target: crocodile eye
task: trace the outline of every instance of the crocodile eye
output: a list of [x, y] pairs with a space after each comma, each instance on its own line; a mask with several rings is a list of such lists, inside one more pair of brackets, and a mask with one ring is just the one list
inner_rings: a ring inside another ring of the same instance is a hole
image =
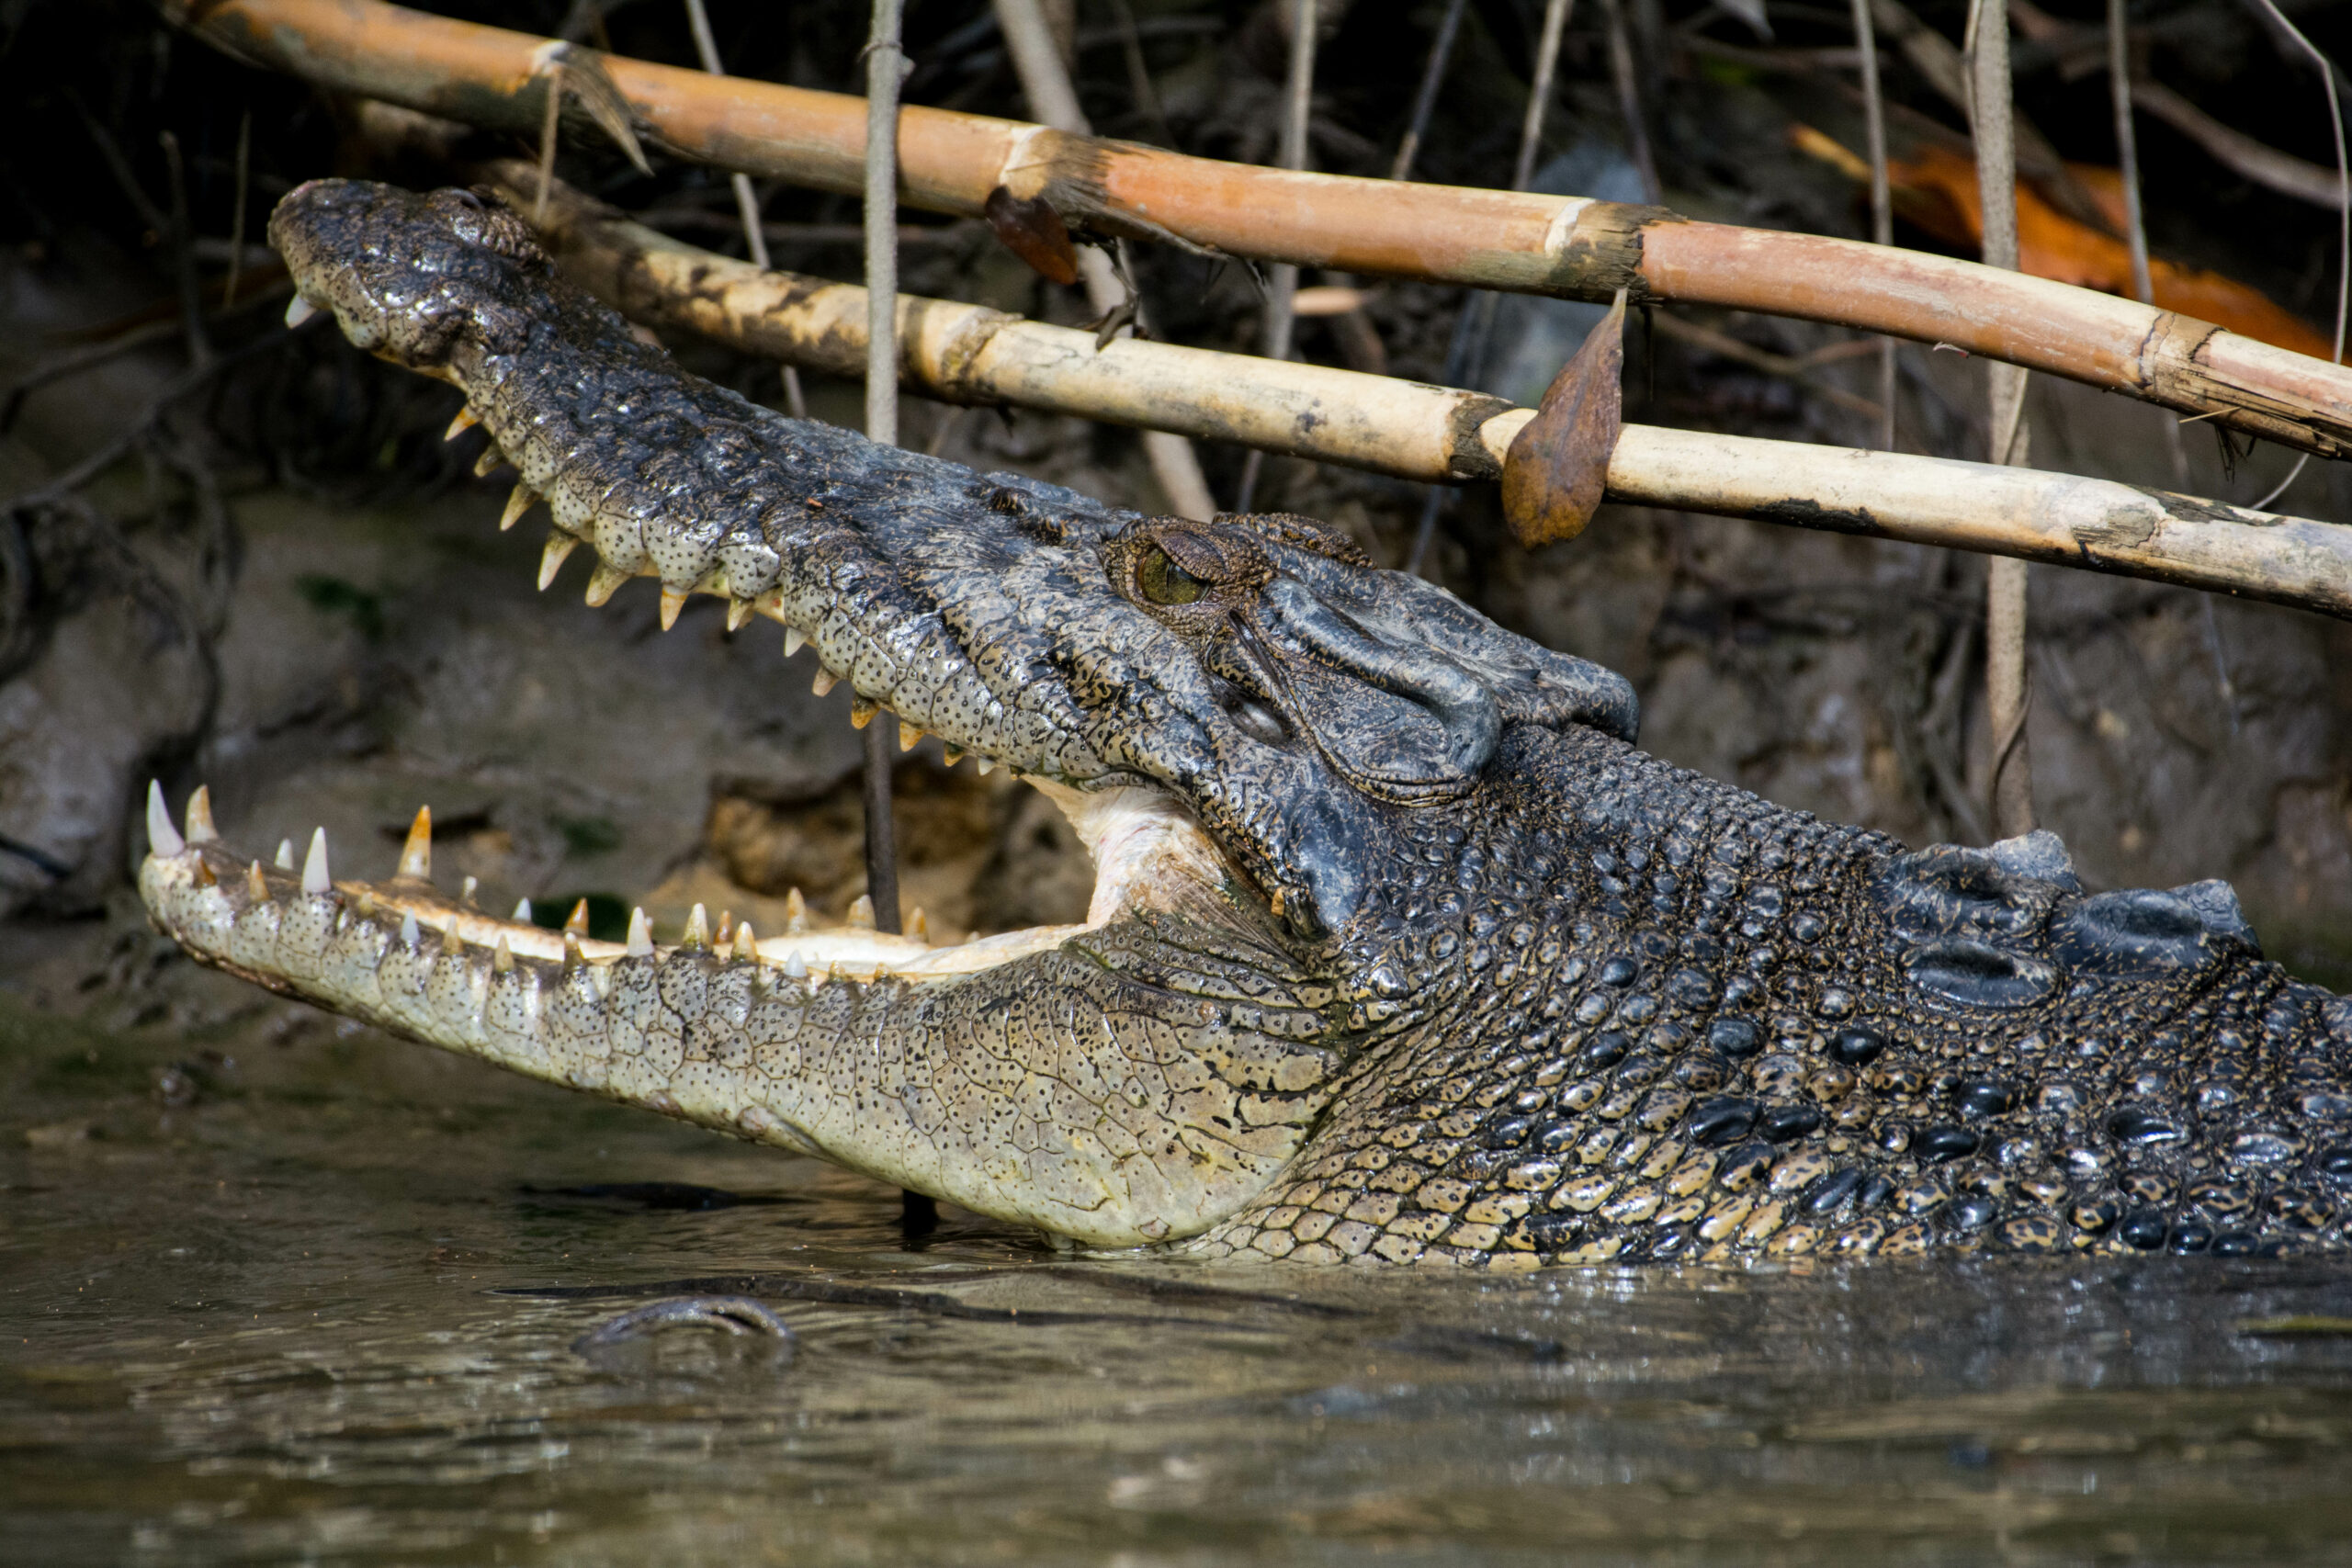
[[1159, 545], [1149, 545], [1143, 553], [1136, 567], [1136, 581], [1146, 599], [1156, 604], [1177, 605], [1192, 604], [1202, 596], [1205, 584], [1177, 564]]

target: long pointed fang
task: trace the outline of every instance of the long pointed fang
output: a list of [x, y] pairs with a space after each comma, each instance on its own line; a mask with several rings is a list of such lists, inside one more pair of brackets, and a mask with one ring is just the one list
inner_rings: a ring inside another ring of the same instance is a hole
[[296, 867], [290, 839], [282, 839], [276, 854], [274, 863], [277, 869], [289, 872], [295, 871]]
[[707, 910], [704, 905], [696, 903], [692, 908], [682, 939], [682, 945], [690, 948], [704, 948], [709, 945]]
[[473, 473], [476, 478], [485, 478], [504, 463], [506, 458], [494, 441], [486, 446], [473, 466]]
[[469, 406], [460, 408], [451, 421], [445, 433], [444, 441], [452, 441], [480, 423], [478, 417]]
[[636, 957], [650, 956], [653, 951], [648, 919], [641, 907], [633, 908], [628, 933], [626, 950], [628, 956]]
[[820, 667], [812, 680], [812, 694], [820, 698], [829, 694], [840, 679], [831, 671]]
[[743, 599], [730, 599], [728, 608], [726, 621], [728, 632], [737, 632], [752, 615], [755, 607], [754, 601]]
[[664, 584], [661, 591], [660, 604], [660, 623], [662, 630], [666, 632], [673, 627], [687, 598], [686, 591]]
[[307, 895], [325, 895], [333, 890], [329, 869], [327, 843], [323, 827], [316, 829], [303, 864], [301, 875], [301, 889]]
[[577, 902], [566, 920], [563, 929], [567, 934], [574, 936], [584, 936], [588, 933], [590, 918], [588, 901], [583, 897]]
[[590, 607], [600, 607], [609, 601], [619, 586], [628, 581], [630, 574], [600, 561], [593, 573], [585, 592], [584, 601]]
[[298, 294], [289, 303], [285, 314], [285, 324], [288, 330], [298, 329], [313, 317], [321, 313], [320, 308]]
[[186, 808], [186, 840], [192, 844], [217, 841], [220, 836], [213, 823], [209, 802], [208, 786], [199, 785], [190, 796]]
[[395, 874], [399, 877], [429, 881], [431, 876], [432, 841], [432, 820], [429, 806], [420, 806], [406, 838]]
[[787, 626], [785, 633], [784, 653], [787, 659], [795, 655], [807, 642], [807, 637], [797, 627]]
[[153, 857], [163, 859], [175, 858], [185, 852], [186, 844], [174, 824], [157, 781], [151, 780], [147, 807], [147, 827]]
[[500, 531], [504, 532], [510, 530], [538, 499], [527, 484], [518, 481], [507, 500], [499, 524]]
[[755, 961], [758, 957], [755, 935], [751, 923], [747, 920], [736, 925], [733, 939], [733, 956], [739, 961]]
[[899, 724], [899, 748], [901, 751], [910, 750], [923, 737], [923, 731], [902, 719]]
[[580, 542], [575, 536], [558, 530], [551, 533], [544, 549], [538, 573], [537, 587], [542, 592], [551, 584], [564, 561]]

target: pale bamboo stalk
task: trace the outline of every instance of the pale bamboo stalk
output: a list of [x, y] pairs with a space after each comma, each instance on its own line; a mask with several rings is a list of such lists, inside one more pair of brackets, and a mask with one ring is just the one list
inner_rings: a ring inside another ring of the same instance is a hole
[[[1051, 129], [1073, 135], [1087, 135], [1090, 127], [1037, 0], [995, 0], [994, 9], [1031, 111]], [[1142, 435], [1147, 459], [1174, 514], [1204, 521], [1217, 512], [1194, 449], [1182, 435], [1152, 429]], [[1125, 302], [1128, 290], [1118, 277], [1108, 255], [1094, 246], [1079, 248], [1080, 279], [1099, 319], [1108, 315]], [[1140, 298], [1136, 299], [1136, 320], [1138, 329], [1146, 325]]]
[[[2352, 372], [2111, 296], [1953, 260], [1830, 238], [1688, 220], [1640, 206], [1257, 169], [974, 116], [915, 107], [900, 117], [901, 198], [912, 206], [973, 217], [1000, 183], [1020, 196], [1047, 195], [1068, 218], [1125, 237], [1363, 274], [1601, 300], [1628, 286], [1640, 304], [1675, 300], [1815, 321], [1958, 347], [2217, 419], [2234, 429], [2327, 456], [2352, 454]], [[537, 37], [423, 15], [377, 0], [165, 0], [173, 17], [231, 53], [329, 87], [500, 130], [535, 131], [538, 95], [527, 88]], [[671, 153], [818, 188], [862, 189], [865, 107], [854, 98], [607, 57], [609, 73], [646, 134]]]
[[[1851, 0], [1852, 25], [1857, 45], [1865, 114], [1866, 148], [1869, 165], [1872, 242], [1884, 247], [1892, 244], [1893, 220], [1882, 85], [1871, 0]], [[1882, 335], [1879, 341], [1880, 444], [1884, 450], [1896, 449], [1897, 345], [1894, 338]]]
[[[1627, 424], [1609, 465], [1611, 500], [2040, 560], [2261, 599], [2352, 620], [2352, 527], [2269, 515], [2120, 483], [1965, 462]], [[1489, 395], [1321, 367], [1125, 338], [1096, 352], [1091, 335], [964, 303], [903, 297], [897, 303], [900, 373], [909, 389], [952, 403], [1009, 404], [1247, 445], [1426, 483], [1496, 479], [1511, 440], [1533, 414]], [[868, 296], [855, 286], [754, 269], [626, 220], [560, 185], [542, 236], [571, 277], [631, 316], [662, 329], [693, 331], [741, 350], [846, 376], [864, 370]], [[528, 202], [531, 165], [510, 162], [476, 171], [512, 201]]]

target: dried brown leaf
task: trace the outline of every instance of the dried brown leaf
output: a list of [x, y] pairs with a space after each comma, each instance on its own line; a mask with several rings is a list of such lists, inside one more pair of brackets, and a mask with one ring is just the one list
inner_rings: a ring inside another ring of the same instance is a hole
[[984, 202], [983, 214], [999, 241], [1047, 280], [1063, 286], [1076, 282], [1078, 276], [1078, 256], [1065, 223], [1057, 210], [1043, 197], [1017, 197], [1003, 185], [993, 187]]
[[1515, 537], [1526, 548], [1575, 537], [1587, 526], [1604, 495], [1609, 463], [1622, 430], [1623, 331], [1628, 295], [1620, 288], [1609, 313], [1597, 323], [1545, 393], [1536, 415], [1515, 437], [1507, 454], [1500, 487], [1504, 515]]

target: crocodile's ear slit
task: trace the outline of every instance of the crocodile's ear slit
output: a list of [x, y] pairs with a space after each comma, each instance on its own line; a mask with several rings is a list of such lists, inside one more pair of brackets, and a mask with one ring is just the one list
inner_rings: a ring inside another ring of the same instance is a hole
[[461, 406], [447, 426], [444, 437], [444, 441], [453, 441], [481, 422], [469, 406]]
[[406, 838], [395, 874], [398, 877], [429, 881], [431, 876], [432, 840], [432, 820], [429, 806], [421, 806], [413, 818]]
[[660, 623], [662, 630], [666, 632], [673, 627], [686, 602], [688, 592], [665, 583], [661, 590], [660, 604]]
[[543, 551], [537, 580], [537, 587], [542, 592], [551, 584], [564, 561], [580, 542], [577, 538], [559, 528], [551, 532]]
[[187, 804], [185, 822], [185, 836], [187, 842], [193, 844], [217, 841], [220, 836], [214, 825], [210, 809], [208, 786], [198, 784]]
[[509, 531], [537, 500], [537, 495], [526, 483], [517, 481], [507, 501], [499, 524], [500, 532]]
[[161, 859], [175, 859], [185, 852], [186, 844], [174, 824], [161, 790], [159, 781], [151, 780], [147, 807], [146, 823], [153, 856]]
[[327, 844], [323, 826], [316, 829], [302, 867], [301, 886], [304, 894], [316, 896], [328, 894], [332, 889]]

